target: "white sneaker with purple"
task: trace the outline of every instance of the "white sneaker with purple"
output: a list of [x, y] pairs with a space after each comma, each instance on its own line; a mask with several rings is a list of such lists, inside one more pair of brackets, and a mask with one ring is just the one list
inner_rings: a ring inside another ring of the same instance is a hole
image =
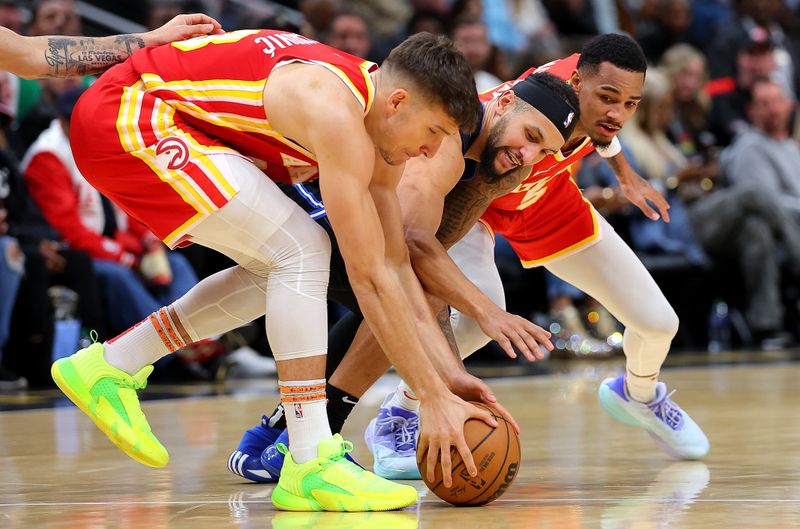
[[599, 400], [603, 409], [618, 421], [645, 429], [667, 453], [677, 458], [692, 460], [703, 458], [708, 452], [710, 447], [708, 439], [699, 426], [670, 398], [675, 391], [667, 392], [666, 384], [659, 382], [656, 387], [656, 396], [648, 403], [637, 402], [630, 397], [625, 386], [625, 374], [615, 378], [609, 378], [603, 381], [598, 391]]
[[419, 416], [416, 412], [407, 410], [401, 407], [388, 406], [394, 394], [390, 394], [385, 399], [377, 417], [371, 421], [365, 431], [364, 439], [367, 445], [372, 452], [374, 460], [373, 472], [382, 478], [395, 480], [414, 479], [421, 479], [416, 460], [416, 445], [419, 432]]

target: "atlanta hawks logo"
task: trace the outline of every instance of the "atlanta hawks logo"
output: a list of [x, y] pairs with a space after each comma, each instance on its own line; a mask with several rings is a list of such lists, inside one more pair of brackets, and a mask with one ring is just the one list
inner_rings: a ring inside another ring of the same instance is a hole
[[166, 155], [170, 157], [166, 167], [171, 170], [179, 170], [184, 168], [189, 162], [190, 151], [185, 141], [177, 137], [167, 137], [159, 141], [156, 147], [156, 156]]

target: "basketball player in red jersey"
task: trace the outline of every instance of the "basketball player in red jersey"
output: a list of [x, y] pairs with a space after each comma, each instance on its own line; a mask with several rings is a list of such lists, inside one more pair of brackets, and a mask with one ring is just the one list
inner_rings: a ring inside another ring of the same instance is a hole
[[[493, 231], [505, 235], [526, 267], [542, 265], [599, 300], [626, 326], [624, 345], [627, 361], [626, 374], [600, 384], [601, 405], [618, 420], [645, 428], [671, 454], [688, 460], [703, 457], [709, 449], [708, 439], [688, 414], [675, 403], [657, 377], [679, 323], [676, 315], [641, 262], [582, 195], [570, 177], [570, 166], [599, 146], [614, 168], [626, 196], [654, 221], [661, 215], [668, 222], [668, 206], [662, 196], [628, 167], [614, 137], [635, 111], [642, 92], [646, 63], [638, 43], [623, 35], [602, 35], [587, 43], [581, 53], [549, 64], [541, 69], [568, 80], [577, 93], [581, 111], [580, 122], [564, 148], [532, 165], [520, 163], [520, 149], [510, 147], [504, 121], [486, 110], [481, 130], [464, 156], [479, 162], [476, 176], [460, 181], [451, 192], [433, 186], [429, 175], [461, 171], [463, 160], [456, 149], [446, 143], [435, 158], [409, 163], [398, 191], [402, 204], [407, 237], [415, 271], [427, 291], [452, 306], [453, 337], [463, 357], [472, 353], [492, 337], [485, 316], [505, 305], [502, 286], [493, 258]], [[415, 410], [418, 404], [410, 388], [403, 384], [387, 399], [365, 434], [376, 461], [375, 472], [397, 479], [417, 477], [414, 440], [419, 423]], [[380, 362], [376, 343], [363, 327], [330, 383], [354, 396], [360, 396], [389, 365]], [[483, 97], [492, 101], [509, 89], [509, 82]], [[646, 201], [650, 200], [659, 209], [657, 214]]]
[[101, 37], [59, 36], [22, 36], [7, 28], [0, 27], [0, 69], [27, 79], [47, 77], [57, 77], [78, 76], [100, 73], [109, 67], [128, 58], [134, 51], [149, 46], [156, 46], [198, 35], [223, 33], [220, 24], [212, 18], [200, 13], [178, 15], [161, 27], [143, 34], [130, 34]]
[[[484, 150], [485, 159], [495, 161], [470, 181], [462, 181], [446, 197], [445, 215], [440, 225], [416, 223], [422, 228], [408, 228], [413, 266], [426, 290], [451, 302], [454, 337], [463, 358], [489, 342], [480, 320], [488, 305], [487, 298], [504, 307], [503, 288], [493, 260], [493, 233], [500, 233], [507, 239], [525, 267], [543, 266], [598, 300], [626, 327], [623, 344], [626, 359], [626, 374], [603, 382], [598, 392], [602, 407], [619, 421], [644, 428], [672, 456], [688, 459], [702, 458], [709, 451], [709, 441], [697, 424], [673, 400], [658, 375], [679, 324], [676, 314], [638, 258], [583, 196], [571, 176], [572, 165], [596, 149], [614, 168], [625, 196], [654, 221], [660, 217], [646, 201], [651, 201], [668, 222], [668, 206], [664, 198], [630, 168], [621, 152], [616, 134], [635, 111], [640, 98], [647, 64], [637, 43], [625, 35], [602, 35], [587, 43], [582, 52], [537, 68], [569, 81], [579, 96], [581, 114], [580, 123], [563, 149], [535, 164], [522, 180], [504, 177], [503, 155]], [[377, 420], [372, 421], [365, 435], [381, 468], [389, 468], [383, 476], [397, 476], [396, 470], [412, 469], [413, 456], [388, 449], [394, 408], [415, 408], [408, 386], [402, 385], [387, 399]], [[431, 206], [419, 200], [425, 196], [416, 192], [411, 210], [422, 216]], [[340, 376], [334, 374], [330, 383], [337, 384]]]
[[445, 138], [477, 124], [480, 110], [469, 66], [446, 38], [425, 34], [415, 35], [394, 49], [379, 71], [376, 65], [289, 32], [247, 30], [187, 40], [141, 51], [109, 71], [83, 95], [72, 114], [71, 139], [77, 165], [88, 181], [172, 247], [194, 242], [231, 256], [239, 265], [205, 279], [183, 297], [110, 341], [95, 344], [53, 365], [52, 374], [58, 385], [128, 456], [156, 468], [169, 462], [167, 451], [153, 435], [139, 405], [136, 390], [144, 388], [154, 361], [194, 341], [227, 331], [266, 313], [268, 337], [277, 361], [281, 399], [286, 408], [292, 448], [271, 499], [278, 508], [288, 510], [390, 510], [416, 502], [415, 488], [393, 484], [355, 466], [345, 456], [352, 445], [330, 431], [325, 410], [326, 294], [331, 244], [325, 232], [275, 186], [274, 181], [299, 182], [319, 177], [328, 212], [363, 313], [395, 366], [419, 393], [428, 428], [422, 434], [450, 475], [450, 446], [456, 446], [473, 476], [477, 471], [463, 437], [463, 423], [473, 416], [495, 425], [493, 417], [449, 392], [428, 357], [450, 357], [448, 345], [430, 311], [408, 260], [395, 188], [406, 159], [434, 155]]

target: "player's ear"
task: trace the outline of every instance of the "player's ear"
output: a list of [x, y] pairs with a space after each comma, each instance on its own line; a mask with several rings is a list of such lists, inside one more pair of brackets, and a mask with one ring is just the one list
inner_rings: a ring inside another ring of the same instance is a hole
[[516, 101], [516, 95], [512, 90], [507, 90], [497, 99], [497, 103], [495, 107], [496, 111], [498, 115], [503, 115], [509, 110], [514, 108]]
[[390, 93], [386, 101], [387, 107], [387, 111], [389, 114], [393, 114], [399, 111], [401, 105], [409, 100], [409, 95], [406, 89], [401, 88], [397, 88]]
[[581, 76], [578, 70], [576, 68], [572, 73], [570, 78], [568, 82], [574, 89], [579, 94], [580, 87], [582, 80]]

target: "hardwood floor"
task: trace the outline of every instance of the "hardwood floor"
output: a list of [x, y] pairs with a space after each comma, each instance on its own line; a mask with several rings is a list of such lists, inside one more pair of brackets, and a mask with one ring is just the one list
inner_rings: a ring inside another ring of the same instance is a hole
[[[72, 528], [111, 529], [214, 528], [410, 528], [463, 529], [476, 527], [561, 529], [584, 528], [800, 528], [800, 363], [680, 368], [664, 371], [662, 380], [678, 392], [673, 397], [706, 430], [713, 448], [704, 462], [679, 462], [662, 453], [645, 432], [615, 422], [598, 407], [596, 387], [610, 371], [622, 369], [618, 361], [560, 374], [491, 380], [499, 398], [522, 425], [523, 460], [519, 476], [509, 491], [497, 502], [481, 508], [454, 508], [429, 495], [421, 481], [412, 482], [422, 493], [419, 504], [403, 512], [356, 514], [320, 513], [278, 513], [269, 502], [271, 487], [249, 483], [229, 473], [225, 465], [242, 432], [271, 410], [276, 397], [259, 392], [147, 402], [144, 407], [154, 431], [170, 451], [172, 459], [167, 468], [156, 470], [141, 466], [116, 449], [74, 406], [0, 413], [0, 528]], [[387, 376], [361, 400], [343, 434], [355, 442], [355, 458], [369, 467], [371, 458], [362, 441], [363, 429], [397, 378]]]

